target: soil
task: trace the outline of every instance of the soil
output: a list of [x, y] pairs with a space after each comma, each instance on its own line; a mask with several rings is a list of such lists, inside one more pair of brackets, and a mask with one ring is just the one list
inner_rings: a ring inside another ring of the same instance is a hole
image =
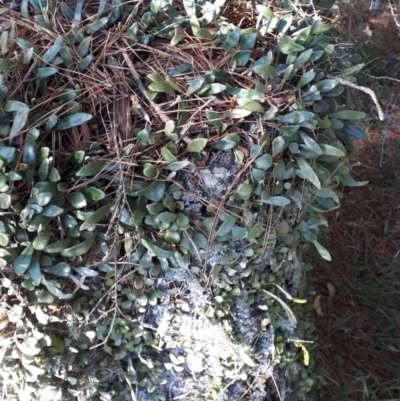
[[[314, 268], [312, 276], [315, 293], [312, 298], [315, 308], [313, 314], [319, 346], [315, 354], [318, 371], [325, 377], [328, 385], [319, 395], [328, 399], [355, 400], [396, 399], [400, 396], [398, 384], [398, 350], [386, 348], [377, 348], [376, 344], [383, 345], [376, 340], [384, 337], [385, 321], [376, 316], [371, 309], [366, 307], [363, 296], [386, 283], [385, 278], [392, 273], [393, 284], [387, 288], [398, 288], [400, 281], [400, 273], [392, 268], [399, 265], [400, 219], [400, 27], [395, 20], [388, 4], [382, 4], [380, 9], [369, 12], [370, 2], [360, 1], [342, 7], [336, 26], [342, 35], [357, 43], [356, 50], [368, 56], [371, 61], [359, 76], [359, 84], [371, 87], [376, 92], [385, 113], [385, 122], [379, 122], [371, 100], [358, 93], [354, 95], [361, 104], [361, 109], [371, 109], [370, 117], [364, 127], [370, 134], [369, 140], [359, 143], [356, 151], [352, 156], [353, 176], [356, 181], [369, 180], [369, 185], [344, 189], [343, 203], [339, 211], [332, 212], [329, 217], [329, 233], [326, 239], [326, 247], [330, 250], [333, 261], [329, 266], [316, 257], [311, 258]], [[388, 308], [386, 294], [379, 294], [376, 302], [383, 308]], [[362, 377], [366, 378], [366, 389], [372, 392], [364, 399]], [[390, 327], [390, 335], [399, 337], [399, 328]], [[390, 381], [395, 384], [391, 386], [385, 385]]]

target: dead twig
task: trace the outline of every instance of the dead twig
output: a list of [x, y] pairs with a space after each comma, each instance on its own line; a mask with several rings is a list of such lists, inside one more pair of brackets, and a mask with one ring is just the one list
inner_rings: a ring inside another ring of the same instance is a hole
[[392, 78], [394, 77], [382, 76], [373, 76], [364, 72], [363, 73], [364, 75], [368, 77], [373, 79], [378, 80], [382, 79], [391, 81], [395, 82], [400, 83], [400, 79]]
[[[139, 75], [136, 70], [136, 69], [133, 64], [126, 51], [124, 50], [119, 46], [121, 50], [121, 52], [127, 64], [131, 71], [132, 77], [138, 86], [138, 87], [140, 91], [146, 98], [150, 105], [154, 110], [156, 113], [164, 123], [168, 123], [170, 120], [164, 111], [152, 100], [146, 96], [146, 90], [141, 80]], [[128, 44], [126, 45], [130, 47]]]
[[363, 91], [363, 92], [368, 94], [372, 99], [376, 107], [378, 112], [378, 116], [381, 121], [384, 121], [385, 119], [384, 113], [374, 92], [374, 91], [369, 88], [362, 86], [357, 85], [347, 80], [340, 77], [329, 74], [325, 74], [328, 78], [333, 79], [340, 83], [342, 85], [355, 89]]

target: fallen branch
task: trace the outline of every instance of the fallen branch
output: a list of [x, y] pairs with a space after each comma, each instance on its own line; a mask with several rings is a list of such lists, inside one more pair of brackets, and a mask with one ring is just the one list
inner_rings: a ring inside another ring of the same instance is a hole
[[327, 74], [326, 76], [331, 79], [333, 79], [340, 83], [342, 85], [350, 87], [354, 89], [356, 89], [368, 94], [372, 99], [377, 109], [379, 118], [382, 122], [383, 121], [385, 120], [384, 113], [374, 92], [374, 91], [369, 88], [362, 86], [357, 85], [345, 79], [333, 75]]

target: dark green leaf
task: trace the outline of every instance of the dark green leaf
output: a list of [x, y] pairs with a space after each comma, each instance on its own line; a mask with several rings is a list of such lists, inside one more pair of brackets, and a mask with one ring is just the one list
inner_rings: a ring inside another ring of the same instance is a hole
[[44, 250], [47, 246], [49, 242], [51, 234], [51, 232], [50, 230], [46, 228], [38, 234], [36, 236], [32, 244], [34, 249], [37, 250]]
[[83, 276], [90, 277], [96, 277], [98, 274], [99, 273], [86, 267], [73, 267], [74, 270]]
[[56, 57], [63, 46], [63, 38], [64, 37], [61, 36], [57, 37], [53, 45], [43, 54], [42, 59], [45, 64], [48, 64], [52, 62]]
[[86, 56], [89, 51], [90, 45], [92, 39], [91, 36], [88, 36], [83, 39], [77, 48], [77, 51], [80, 57], [83, 58]]
[[324, 155], [327, 156], [344, 157], [345, 155], [345, 153], [341, 150], [336, 147], [326, 144], [320, 144], [320, 147]]
[[350, 125], [346, 125], [344, 132], [348, 135], [356, 139], [360, 140], [364, 140], [368, 139], [368, 133], [360, 128], [355, 126]]
[[235, 216], [229, 215], [225, 220], [218, 230], [217, 233], [218, 236], [224, 236], [230, 232], [231, 232], [236, 223], [237, 219]]
[[197, 16], [193, 15], [190, 20], [192, 30], [194, 35], [197, 37], [204, 39], [212, 39], [212, 35], [207, 29], [201, 28], [199, 22], [196, 17]]
[[93, 59], [94, 57], [93, 55], [89, 54], [78, 64], [78, 68], [80, 72], [82, 72], [86, 70], [86, 69], [89, 65]]
[[176, 244], [179, 244], [181, 240], [181, 236], [180, 236], [179, 232], [174, 232], [167, 230], [164, 239], [168, 242]]
[[364, 118], [365, 118], [366, 114], [362, 112], [351, 110], [343, 110], [330, 114], [329, 117], [332, 118], [337, 118], [343, 120], [360, 120]]
[[92, 176], [96, 175], [103, 170], [103, 168], [108, 164], [104, 161], [96, 161], [82, 167], [76, 174], [79, 177], [83, 177]]
[[39, 262], [37, 258], [35, 257], [33, 257], [30, 264], [28, 271], [30, 274], [31, 278], [33, 282], [36, 286], [40, 285], [42, 278], [42, 276]]
[[317, 189], [321, 189], [321, 184], [316, 174], [312, 168], [304, 159], [298, 158], [296, 159], [300, 169], [303, 174], [304, 178], [310, 181], [310, 182], [314, 184]]
[[285, 139], [281, 136], [279, 136], [275, 138], [272, 143], [272, 157], [275, 157], [285, 149], [286, 145]]
[[312, 85], [307, 92], [302, 95], [302, 100], [305, 101], [313, 101], [322, 100], [322, 97], [316, 86], [317, 85]]
[[320, 146], [318, 145], [316, 141], [309, 136], [304, 133], [301, 133], [301, 137], [303, 140], [308, 149], [309, 149], [313, 152], [319, 155], [322, 155], [323, 153]]
[[55, 167], [50, 167], [50, 169], [48, 177], [50, 182], [59, 182], [61, 179], [61, 177], [58, 171]]
[[272, 105], [268, 111], [264, 114], [263, 119], [265, 121], [271, 120], [275, 118], [275, 116], [279, 109], [276, 106]]
[[278, 30], [278, 37], [281, 38], [282, 38], [285, 33], [289, 30], [292, 25], [293, 21], [293, 17], [292, 13], [288, 14], [282, 15], [279, 21]]
[[49, 205], [45, 207], [44, 207], [41, 213], [43, 216], [50, 217], [54, 217], [58, 216], [64, 212], [64, 209], [59, 207], [55, 205]]
[[312, 69], [304, 74], [303, 75], [299, 81], [296, 87], [296, 88], [300, 88], [304, 86], [313, 80], [315, 76], [315, 73]]
[[87, 206], [87, 203], [85, 197], [82, 192], [76, 192], [74, 193], [73, 193], [67, 197], [68, 200], [74, 208], [78, 209], [83, 208]]
[[301, 53], [295, 61], [293, 65], [293, 69], [296, 71], [303, 67], [305, 63], [309, 60], [313, 52], [312, 48], [307, 50]]
[[168, 71], [168, 75], [172, 77], [183, 74], [184, 73], [192, 69], [192, 65], [184, 62], [176, 67]]
[[170, 258], [174, 256], [174, 252], [165, 249], [153, 242], [148, 239], [142, 238], [141, 241], [142, 245], [149, 250], [159, 257], [162, 258]]
[[6, 165], [10, 164], [14, 161], [16, 153], [16, 148], [12, 147], [4, 147], [0, 148], [0, 158], [5, 164]]
[[339, 85], [339, 82], [333, 79], [326, 79], [316, 83], [318, 90], [322, 93], [330, 91]]
[[62, 277], [68, 277], [71, 271], [71, 269], [70, 265], [64, 262], [62, 262], [50, 268], [44, 269], [42, 270], [48, 273]]
[[49, 77], [56, 74], [59, 71], [58, 68], [52, 67], [42, 67], [37, 69], [36, 77], [37, 79], [41, 79]]
[[250, 59], [251, 54], [251, 50], [238, 50], [231, 59], [230, 64], [232, 66], [236, 65], [237, 66], [243, 66], [247, 64]]
[[28, 200], [28, 204], [35, 204], [35, 202], [38, 206], [42, 207], [48, 204], [52, 198], [52, 193], [48, 192], [42, 192], [35, 195]]
[[213, 148], [220, 150], [227, 150], [232, 149], [238, 145], [240, 141], [240, 139], [239, 135], [235, 134], [228, 134], [228, 135], [224, 137], [224, 138], [213, 145]]
[[311, 30], [311, 26], [310, 26], [300, 30], [295, 33], [296, 37], [295, 41], [299, 44], [303, 44], [306, 42], [310, 35]]
[[106, 195], [103, 191], [95, 187], [91, 187], [84, 189], [83, 192], [85, 196], [94, 201], [98, 201], [104, 199]]
[[204, 85], [205, 81], [205, 79], [203, 78], [194, 78], [190, 83], [187, 91], [186, 94], [188, 96], [196, 92]]
[[55, 126], [55, 130], [64, 130], [77, 126], [81, 125], [88, 121], [92, 119], [94, 117], [90, 114], [84, 113], [79, 112], [81, 113], [76, 113], [71, 115], [67, 117], [58, 124]]
[[260, 169], [265, 170], [269, 169], [271, 167], [273, 160], [271, 155], [269, 154], [265, 154], [261, 156], [255, 161], [255, 166]]
[[143, 129], [137, 133], [137, 138], [139, 145], [140, 148], [142, 149], [148, 145], [149, 143], [150, 138], [149, 134], [147, 130]]
[[225, 54], [227, 54], [228, 53], [238, 45], [240, 37], [241, 29], [240, 27], [236, 27], [227, 37], [225, 47]]
[[251, 50], [254, 48], [258, 34], [257, 32], [252, 32], [254, 33], [250, 33], [243, 35], [240, 41], [241, 46], [240, 47], [241, 50]]
[[96, 232], [92, 233], [90, 237], [84, 241], [72, 247], [61, 251], [61, 255], [65, 257], [73, 257], [85, 255], [91, 248], [93, 244], [96, 237]]
[[247, 98], [255, 100], [262, 100], [265, 94], [265, 86], [264, 89], [264, 93], [255, 89], [253, 90], [247, 89], [231, 88], [227, 87], [226, 91], [230, 94], [238, 98]]
[[294, 42], [292, 38], [289, 36], [285, 36], [281, 41], [278, 46], [278, 47], [283, 54], [290, 54], [295, 52], [304, 51], [305, 49], [304, 47]]
[[107, 17], [104, 17], [87, 25], [85, 29], [86, 33], [86, 34], [91, 35], [98, 31], [102, 29], [106, 26], [108, 19]]
[[81, 225], [80, 230], [81, 231], [85, 230], [98, 223], [101, 219], [105, 217], [105, 216], [110, 210], [114, 205], [115, 202], [111, 202], [97, 210], [87, 218], [85, 222]]
[[[14, 137], [16, 135], [23, 129], [26, 124], [28, 117], [29, 111], [29, 107], [25, 105], [23, 107], [19, 108], [14, 117], [14, 120], [10, 131], [9, 134], [10, 137]], [[8, 101], [5, 108], [7, 109], [7, 105], [11, 103]]]
[[274, 196], [265, 200], [265, 203], [276, 206], [284, 207], [289, 204], [290, 204], [290, 200], [284, 197], [280, 196]]
[[73, 164], [78, 165], [79, 165], [83, 163], [85, 158], [85, 151], [74, 151], [71, 156], [71, 160]]
[[20, 255], [14, 260], [13, 265], [14, 270], [17, 275], [20, 276], [24, 274], [27, 269], [28, 269], [31, 263], [33, 252], [33, 247], [32, 245], [28, 245]]
[[66, 239], [57, 241], [47, 246], [44, 250], [46, 253], [50, 253], [50, 254], [54, 253], [58, 253], [63, 251], [66, 247], [68, 247], [71, 241], [71, 238], [67, 237]]
[[354, 180], [351, 176], [347, 175], [345, 176], [341, 176], [339, 179], [340, 182], [345, 185], [351, 187], [358, 187], [363, 186], [368, 184], [368, 181], [360, 181], [358, 182]]
[[61, 291], [50, 281], [45, 280], [43, 276], [42, 279], [42, 283], [46, 286], [50, 293], [56, 296], [57, 298], [62, 299], [70, 299], [72, 296], [72, 294], [65, 294]]
[[221, 118], [219, 114], [213, 111], [209, 110], [207, 110], [206, 113], [207, 118], [216, 129], [218, 134], [221, 134], [226, 130], [227, 126], [226, 124], [221, 121]]
[[48, 132], [54, 128], [58, 121], [58, 119], [56, 115], [51, 115], [48, 119], [45, 125], [44, 130], [46, 132]]
[[22, 38], [18, 38], [14, 40], [20, 48], [24, 51], [27, 51], [32, 48], [34, 53], [39, 56], [39, 52], [38, 48], [29, 41]]
[[294, 111], [283, 116], [277, 117], [275, 117], [275, 119], [287, 124], [300, 124], [304, 122], [309, 121], [315, 116], [314, 113], [309, 112], [305, 111]]
[[260, 74], [267, 76], [272, 77], [277, 79], [278, 77], [275, 69], [273, 66], [266, 64], [261, 64], [263, 65], [258, 65], [253, 68], [254, 71]]
[[169, 212], [162, 212], [164, 213], [160, 213], [157, 217], [161, 222], [166, 223], [170, 223], [176, 220], [178, 216], [177, 214]]

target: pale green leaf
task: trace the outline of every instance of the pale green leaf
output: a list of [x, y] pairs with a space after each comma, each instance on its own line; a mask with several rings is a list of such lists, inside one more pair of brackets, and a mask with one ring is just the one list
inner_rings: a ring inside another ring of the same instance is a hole
[[207, 144], [207, 139], [203, 138], [196, 138], [190, 142], [186, 149], [187, 152], [200, 152], [204, 149]]
[[328, 261], [332, 261], [332, 259], [330, 253], [317, 241], [313, 241], [313, 243], [315, 246], [318, 252], [322, 258]]
[[309, 180], [312, 184], [314, 184], [317, 189], [321, 189], [321, 184], [318, 178], [318, 177], [313, 169], [305, 160], [301, 158], [296, 158], [297, 162], [300, 169], [305, 179]]
[[295, 326], [297, 325], [297, 320], [294, 314], [288, 305], [280, 298], [274, 294], [266, 290], [262, 290], [272, 298], [278, 301], [286, 312], [291, 323]]
[[274, 196], [264, 200], [265, 203], [276, 206], [284, 207], [290, 204], [290, 200], [284, 197], [280, 196]]
[[175, 95], [175, 90], [168, 84], [164, 82], [153, 82], [149, 85], [149, 89], [154, 92], [157, 92], [166, 93], [170, 95]]

